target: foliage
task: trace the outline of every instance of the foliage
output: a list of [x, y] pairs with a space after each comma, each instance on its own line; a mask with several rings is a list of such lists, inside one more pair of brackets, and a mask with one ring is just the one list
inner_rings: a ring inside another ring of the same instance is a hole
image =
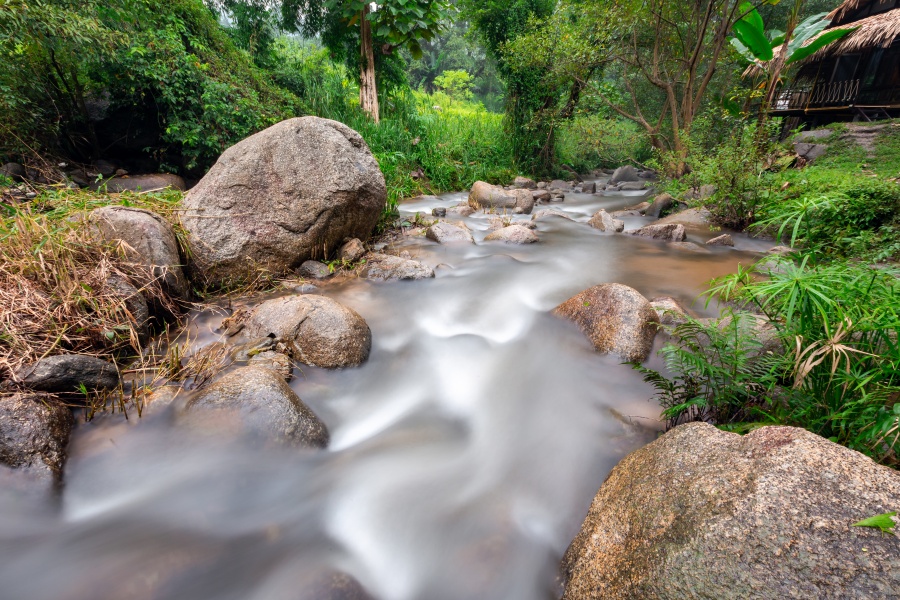
[[792, 36], [788, 39], [785, 33], [777, 31], [765, 32], [762, 18], [750, 3], [744, 3], [742, 10], [747, 14], [733, 25], [735, 37], [730, 42], [745, 59], [758, 65], [762, 70], [767, 70], [776, 50], [786, 45], [785, 66], [789, 65], [808, 57], [826, 46], [852, 33], [856, 28], [833, 30], [819, 35], [830, 23], [826, 13], [812, 15], [797, 25]]
[[884, 514], [878, 515], [865, 519], [853, 524], [854, 527], [864, 527], [877, 528], [883, 533], [893, 534], [896, 524], [893, 519], [897, 514], [897, 512], [890, 512]]
[[446, 70], [434, 80], [434, 85], [438, 90], [442, 91], [452, 98], [459, 100], [471, 100], [473, 97], [472, 88], [475, 81], [470, 74], [463, 70]]
[[556, 151], [558, 162], [572, 168], [581, 173], [589, 172], [597, 168], [614, 168], [633, 161], [641, 163], [649, 160], [651, 154], [648, 140], [641, 130], [634, 123], [615, 117], [609, 117], [599, 114], [579, 112], [576, 116], [560, 125]]

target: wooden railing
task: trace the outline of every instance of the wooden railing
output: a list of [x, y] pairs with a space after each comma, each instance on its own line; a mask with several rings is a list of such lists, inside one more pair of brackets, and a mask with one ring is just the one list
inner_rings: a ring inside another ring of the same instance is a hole
[[782, 90], [776, 98], [774, 107], [775, 111], [826, 107], [831, 106], [846, 106], [856, 102], [860, 94], [860, 80], [857, 79], [826, 84], [799, 86], [795, 86]]

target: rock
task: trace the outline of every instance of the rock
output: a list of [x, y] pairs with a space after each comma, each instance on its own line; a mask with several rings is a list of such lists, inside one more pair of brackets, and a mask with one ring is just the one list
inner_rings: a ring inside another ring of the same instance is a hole
[[693, 242], [683, 241], [681, 242], [674, 242], [670, 243], [670, 246], [677, 249], [698, 253], [709, 254], [710, 251], [705, 247]]
[[0, 174], [9, 178], [15, 181], [23, 181], [26, 177], [26, 169], [20, 164], [11, 162], [0, 166]]
[[683, 194], [683, 200], [703, 200], [711, 197], [716, 193], [717, 189], [715, 185], [702, 185], [698, 188], [692, 188]]
[[679, 224], [651, 224], [630, 232], [632, 235], [670, 242], [683, 242], [686, 238], [686, 232], [684, 226]]
[[318, 294], [320, 290], [317, 286], [309, 283], [300, 285], [294, 288], [294, 291], [301, 294]]
[[364, 271], [364, 276], [369, 279], [382, 281], [395, 280], [418, 280], [436, 277], [433, 268], [414, 260], [401, 258], [385, 254], [368, 254]]
[[552, 196], [550, 192], [546, 190], [536, 190], [532, 192], [535, 203], [542, 202], [550, 202]]
[[582, 193], [587, 194], [592, 194], [596, 193], [596, 182], [586, 182], [581, 185]]
[[364, 319], [356, 312], [332, 299], [316, 295], [292, 295], [266, 301], [253, 309], [248, 318], [244, 333], [251, 338], [274, 337], [289, 347], [294, 358], [301, 363], [329, 369], [357, 366], [367, 361], [371, 347], [371, 332]]
[[91, 184], [90, 187], [95, 190], [104, 190], [110, 193], [135, 192], [152, 192], [170, 188], [186, 192], [187, 188], [184, 179], [179, 176], [171, 174], [148, 174], [146, 175], [135, 175], [124, 177], [116, 177]]
[[548, 185], [548, 189], [554, 190], [567, 191], [572, 190], [572, 184], [569, 182], [561, 180], [552, 180]]
[[513, 190], [513, 194], [516, 196], [517, 202], [516, 207], [512, 210], [516, 214], [530, 214], [533, 210], [536, 200], [531, 190], [523, 189], [519, 190]]
[[280, 441], [316, 448], [325, 448], [329, 441], [329, 434], [325, 425], [308, 406], [303, 403], [278, 373], [268, 368], [245, 366], [229, 372], [198, 391], [188, 400], [181, 418], [183, 422], [206, 429], [215, 429], [226, 427]]
[[94, 171], [105, 177], [113, 176], [117, 168], [112, 162], [103, 159], [99, 159], [94, 162], [92, 166]]
[[652, 170], [642, 170], [638, 172], [638, 177], [650, 181], [659, 181], [659, 176], [657, 172]]
[[124, 169], [120, 168], [115, 171], [115, 175], [119, 177], [129, 176], [129, 172]]
[[306, 600], [374, 600], [356, 579], [346, 574], [332, 571], [322, 571], [300, 579], [297, 586], [301, 592], [297, 597]]
[[724, 432], [709, 424], [695, 423], [679, 426], [651, 444], [626, 456], [613, 470], [594, 499], [583, 525], [561, 563], [566, 581], [564, 600], [599, 598], [638, 598], [646, 600], [688, 598], [746, 599], [751, 598], [890, 598], [900, 589], [900, 554], [896, 537], [871, 528], [851, 527], [862, 519], [896, 510], [900, 491], [900, 474], [862, 455], [799, 428], [763, 427], [744, 436]]
[[537, 185], [537, 189], [542, 190], [544, 190], [548, 188], [548, 182], [538, 182]]
[[669, 224], [680, 224], [688, 227], [699, 228], [709, 226], [710, 213], [707, 209], [693, 208], [669, 215], [657, 221], [656, 225]]
[[641, 217], [643, 216], [641, 212], [636, 210], [631, 210], [628, 209], [624, 210], [614, 211], [609, 215], [615, 219], [630, 218]]
[[279, 374], [286, 382], [292, 380], [294, 366], [289, 357], [284, 354], [271, 350], [268, 350], [251, 356], [247, 362], [249, 366], [265, 368], [272, 370]]
[[723, 234], [707, 241], [705, 245], [714, 246], [723, 246], [734, 247], [734, 241], [731, 235], [727, 234]]
[[0, 397], [0, 464], [19, 470], [27, 471], [40, 479], [46, 478], [57, 482], [61, 481], [68, 442], [75, 420], [70, 409], [52, 397], [35, 394], [18, 393]]
[[356, 238], [353, 238], [346, 242], [339, 250], [339, 257], [344, 261], [352, 263], [359, 261], [365, 255], [366, 251], [365, 247], [362, 241]]
[[556, 191], [552, 191], [554, 192], [551, 192], [550, 202], [562, 202], [565, 200], [565, 196], [562, 192]]
[[167, 293], [177, 298], [186, 299], [190, 296], [190, 288], [181, 266], [183, 262], [180, 256], [179, 246], [173, 229], [162, 217], [146, 210], [122, 206], [106, 206], [92, 211], [88, 218], [95, 232], [103, 239], [109, 242], [122, 242], [126, 245], [125, 254], [127, 259], [148, 269], [153, 277], [160, 279]]
[[554, 309], [554, 314], [573, 321], [585, 334], [593, 344], [596, 350], [603, 353], [613, 353], [630, 362], [643, 362], [650, 353], [658, 328], [659, 318], [647, 299], [634, 289], [621, 284], [609, 283], [593, 287], [575, 296]]
[[609, 213], [602, 209], [594, 214], [588, 222], [590, 226], [601, 231], [611, 233], [624, 231], [624, 222], [613, 218]]
[[530, 229], [521, 225], [515, 224], [490, 233], [485, 239], [486, 242], [497, 241], [503, 242], [507, 244], [529, 244], [538, 242], [538, 236]]
[[819, 129], [821, 130], [804, 131], [797, 134], [794, 138], [796, 142], [807, 143], [812, 143], [829, 138], [833, 135], [833, 130], [827, 129]]
[[530, 213], [534, 203], [534, 199], [530, 190], [521, 189], [511, 190], [505, 190], [498, 186], [494, 186], [482, 181], [478, 181], [473, 186], [469, 194], [468, 203], [471, 208], [477, 210], [498, 209], [511, 211], [516, 208], [522, 208], [523, 212]]
[[138, 289], [122, 276], [112, 275], [107, 278], [106, 284], [111, 294], [121, 299], [122, 305], [127, 312], [133, 329], [141, 344], [145, 344], [150, 339], [150, 310], [147, 301]]
[[512, 186], [515, 188], [518, 188], [531, 190], [536, 189], [537, 185], [532, 179], [523, 176], [519, 176], [514, 179]]
[[688, 321], [690, 316], [686, 309], [676, 300], [670, 297], [660, 297], [650, 300], [650, 305], [657, 314], [662, 325], [676, 327]]
[[573, 220], [568, 214], [563, 211], [556, 209], [543, 209], [532, 215], [532, 221], [535, 221], [551, 217], [557, 217], [572, 221]]
[[648, 207], [644, 213], [648, 216], [658, 218], [665, 211], [671, 208], [675, 204], [675, 200], [669, 193], [664, 193], [655, 197], [652, 203]]
[[427, 228], [426, 233], [427, 238], [440, 244], [465, 243], [469, 243], [474, 244], [474, 239], [471, 232], [468, 229], [445, 222], [439, 222]]
[[382, 214], [386, 200], [385, 182], [376, 160], [360, 135], [341, 123], [315, 117], [303, 117], [286, 120], [248, 138], [226, 150], [205, 177], [185, 196], [183, 222], [188, 231], [195, 269], [207, 283], [215, 285], [254, 277], [261, 267], [276, 275], [284, 274], [316, 256], [329, 256], [346, 238], [368, 239]]
[[434, 208], [432, 211], [432, 216], [439, 218], [443, 218], [447, 216], [447, 209], [445, 208]]
[[626, 210], [638, 211], [642, 214], [650, 208], [651, 204], [648, 202], [642, 202], [635, 205], [630, 206], [625, 209]]
[[321, 262], [312, 260], [307, 261], [304, 261], [298, 270], [298, 273], [303, 277], [319, 280], [323, 280], [328, 278], [333, 274], [327, 264]]
[[647, 188], [647, 184], [644, 182], [625, 182], [618, 185], [618, 191], [642, 191]]
[[798, 143], [800, 142], [794, 144], [794, 150], [797, 155], [798, 156], [805, 159], [810, 164], [828, 152], [829, 146], [824, 144], [820, 144]]
[[447, 209], [446, 214], [449, 215], [457, 215], [462, 217], [466, 217], [470, 216], [477, 211], [468, 205], [469, 204], [458, 205], [458, 206]]
[[42, 358], [35, 363], [21, 368], [15, 373], [14, 380], [31, 390], [52, 393], [80, 394], [82, 385], [88, 392], [112, 390], [118, 387], [120, 382], [119, 373], [115, 365], [95, 357], [70, 354], [62, 354]]
[[626, 165], [616, 169], [610, 179], [610, 183], [614, 185], [625, 182], [638, 182], [639, 178], [637, 170], [632, 165]]

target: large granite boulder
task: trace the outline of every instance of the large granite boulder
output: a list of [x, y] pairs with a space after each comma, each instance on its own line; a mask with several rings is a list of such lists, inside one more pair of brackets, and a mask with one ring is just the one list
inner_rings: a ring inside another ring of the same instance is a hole
[[363, 318], [353, 310], [330, 298], [317, 295], [292, 295], [269, 300], [257, 306], [248, 316], [244, 333], [251, 338], [274, 337], [288, 346], [294, 358], [301, 363], [329, 369], [358, 366], [367, 360], [371, 347], [371, 331]]
[[593, 287], [571, 298], [554, 309], [554, 314], [572, 321], [583, 331], [593, 344], [597, 351], [604, 353], [613, 353], [630, 362], [640, 362], [645, 361], [652, 349], [654, 339], [658, 331], [659, 317], [645, 297], [635, 290], [622, 284], [610, 283]]
[[190, 287], [182, 269], [183, 261], [180, 254], [179, 245], [172, 226], [160, 216], [147, 210], [122, 206], [107, 206], [93, 210], [88, 218], [94, 232], [102, 239], [109, 242], [122, 243], [126, 259], [148, 270], [148, 275], [159, 279], [167, 293], [174, 297], [185, 299], [189, 297]]
[[477, 210], [490, 209], [511, 212], [517, 211], [526, 214], [530, 213], [533, 208], [535, 200], [531, 190], [525, 189], [518, 189], [506, 190], [501, 187], [492, 185], [482, 181], [477, 181], [472, 187], [468, 199], [468, 203], [471, 208]]
[[614, 218], [608, 213], [602, 209], [594, 214], [588, 223], [591, 227], [603, 232], [612, 233], [623, 232], [625, 226], [624, 221]]
[[640, 181], [640, 177], [636, 168], [630, 165], [626, 165], [616, 169], [610, 179], [610, 184], [616, 185], [616, 184], [628, 182], [636, 182]]
[[246, 139], [225, 151], [206, 176], [185, 197], [183, 222], [189, 234], [194, 269], [207, 284], [218, 285], [253, 277], [260, 267], [274, 274], [282, 274], [313, 258], [326, 258], [348, 238], [368, 239], [380, 217], [386, 203], [386, 185], [377, 162], [360, 135], [341, 123], [315, 117], [304, 117], [286, 120]]
[[180, 420], [184, 423], [202, 430], [215, 432], [221, 430], [237, 433], [248, 433], [277, 441], [318, 448], [325, 448], [329, 441], [329, 434], [325, 425], [310, 408], [306, 406], [275, 370], [257, 366], [245, 366], [229, 372], [193, 394], [186, 404]]
[[44, 357], [32, 364], [22, 367], [15, 373], [14, 380], [21, 385], [35, 391], [62, 394], [80, 394], [83, 388], [89, 392], [104, 391], [116, 388], [120, 382], [120, 376], [116, 365], [92, 356], [68, 354], [63, 354]]
[[852, 527], [857, 521], [900, 509], [900, 474], [857, 453], [799, 428], [765, 427], [744, 436], [724, 432], [708, 424], [692, 423], [676, 428], [649, 445], [630, 454], [615, 467], [593, 501], [580, 532], [567, 551], [562, 566], [567, 581], [564, 600], [630, 598], [643, 600], [701, 598], [726, 600], [800, 598], [835, 599], [896, 597], [900, 588], [900, 540], [870, 528]]
[[43, 480], [57, 481], [61, 479], [69, 437], [75, 421], [70, 409], [51, 396], [23, 393], [0, 397], [0, 464], [22, 471]]

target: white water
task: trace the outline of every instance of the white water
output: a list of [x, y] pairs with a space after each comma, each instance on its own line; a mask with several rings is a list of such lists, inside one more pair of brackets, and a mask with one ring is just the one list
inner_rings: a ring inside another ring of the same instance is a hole
[[[0, 597], [5, 600], [196, 599], [276, 600], [326, 598], [309, 591], [310, 580], [323, 571], [348, 573], [379, 600], [544, 600], [558, 596], [557, 565], [603, 479], [622, 455], [653, 439], [659, 427], [650, 387], [613, 357], [597, 355], [577, 328], [548, 314], [554, 306], [587, 287], [608, 281], [631, 285], [650, 298], [668, 294], [689, 305], [713, 278], [754, 260], [761, 244], [737, 236], [738, 249], [716, 248], [709, 254], [696, 254], [626, 235], [604, 235], [583, 224], [599, 207], [613, 210], [641, 200], [640, 195], [586, 196], [571, 194], [564, 204], [553, 204], [582, 222], [551, 218], [539, 222], [540, 243], [525, 247], [481, 243], [488, 225], [485, 214], [466, 219], [480, 245], [439, 246], [420, 237], [402, 242], [414, 257], [438, 268], [436, 280], [378, 283], [357, 279], [325, 287], [322, 292], [352, 307], [368, 321], [374, 337], [371, 358], [362, 368], [335, 372], [303, 367], [291, 385], [328, 425], [333, 439], [327, 452], [264, 448], [237, 439], [195, 439], [172, 427], [168, 412], [124, 423], [117, 417], [80, 425], [73, 439], [64, 492], [57, 506], [0, 493]], [[458, 203], [465, 196], [455, 194], [403, 205], [404, 215]], [[194, 324], [207, 344], [222, 315], [199, 314]], [[629, 219], [629, 229], [646, 222]]]

